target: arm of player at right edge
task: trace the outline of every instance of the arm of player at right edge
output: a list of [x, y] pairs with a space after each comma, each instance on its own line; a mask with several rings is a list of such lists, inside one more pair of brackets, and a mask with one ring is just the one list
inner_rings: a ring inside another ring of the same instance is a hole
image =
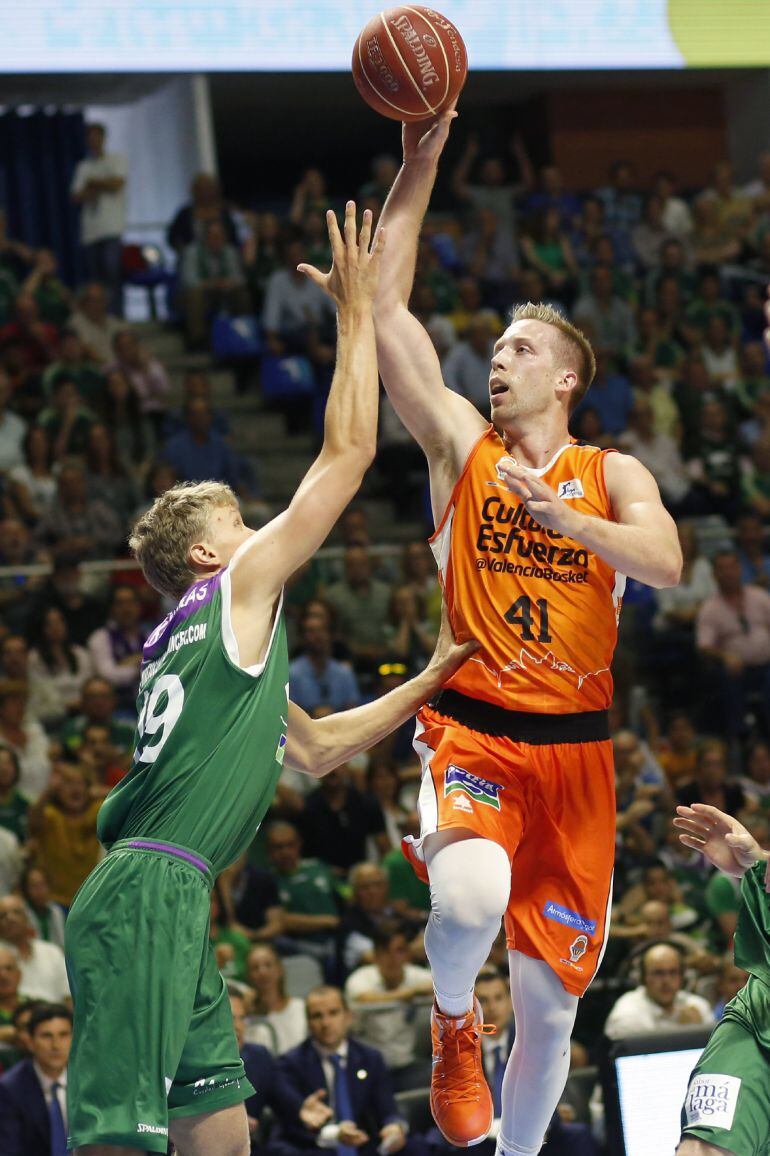
[[488, 424], [469, 401], [444, 386], [439, 360], [428, 333], [408, 308], [414, 280], [419, 236], [437, 173], [439, 159], [455, 114], [451, 108], [435, 120], [403, 125], [404, 161], [381, 214], [380, 224], [388, 230], [388, 247], [383, 259], [375, 301], [375, 319], [378, 361], [383, 383], [396, 412], [428, 456], [432, 475], [439, 462], [446, 463], [453, 483], [472, 446]]
[[433, 655], [426, 668], [413, 679], [370, 703], [318, 719], [312, 719], [293, 702], [289, 703], [289, 721], [285, 762], [295, 769], [315, 777], [321, 777], [360, 752], [369, 749], [407, 720], [435, 693], [478, 648], [476, 640], [459, 642], [454, 639], [445, 603], [442, 607], [442, 624]]
[[769, 863], [764, 883], [768, 889], [770, 870], [770, 852], [763, 850], [758, 842], [738, 820], [716, 808], [707, 804], [695, 803], [691, 806], [678, 806], [674, 825], [680, 830], [679, 839], [685, 846], [701, 852], [720, 871], [735, 878], [741, 878], [759, 860]]

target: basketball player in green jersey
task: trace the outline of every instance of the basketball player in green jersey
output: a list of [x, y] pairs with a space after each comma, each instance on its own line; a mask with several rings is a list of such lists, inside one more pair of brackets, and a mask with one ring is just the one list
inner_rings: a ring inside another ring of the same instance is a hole
[[69, 1145], [84, 1156], [166, 1151], [171, 1138], [181, 1156], [246, 1156], [250, 1149], [244, 1101], [252, 1092], [239, 1057], [226, 990], [208, 940], [209, 893], [215, 877], [247, 848], [269, 805], [283, 763], [318, 777], [379, 740], [412, 714], [470, 654], [475, 645], [458, 646], [445, 623], [431, 663], [420, 676], [374, 703], [315, 722], [288, 700], [288, 660], [281, 591], [287, 578], [314, 554], [357, 489], [375, 453], [378, 386], [372, 306], [383, 239], [380, 233], [370, 249], [371, 213], [366, 215], [358, 238], [353, 202], [347, 204], [343, 236], [332, 213], [328, 220], [334, 267], [326, 276], [310, 266], [299, 267], [336, 300], [338, 320], [337, 364], [325, 416], [324, 445], [287, 510], [256, 533], [244, 526], [233, 491], [215, 482], [175, 487], [161, 496], [135, 526], [130, 544], [152, 586], [178, 603], [147, 640], [140, 680], [136, 744], [131, 771], [106, 799], [98, 818], [98, 834], [108, 852], [77, 894], [66, 922], [66, 952], [74, 1005], [74, 1042], [68, 1070]]
[[770, 1150], [770, 894], [770, 852], [763, 850], [747, 829], [734, 818], [708, 805], [695, 803], [692, 807], [679, 806], [674, 824], [680, 828], [681, 842], [702, 852], [718, 869], [735, 878], [741, 878], [741, 904], [734, 941], [735, 963], [750, 974], [747, 983], [726, 1008], [692, 1074], [682, 1110], [682, 1137], [676, 1156], [765, 1156]]

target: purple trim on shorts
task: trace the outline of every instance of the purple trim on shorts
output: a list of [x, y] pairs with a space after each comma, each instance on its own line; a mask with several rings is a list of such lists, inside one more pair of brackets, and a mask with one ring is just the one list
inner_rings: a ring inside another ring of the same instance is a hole
[[212, 600], [216, 591], [219, 587], [224, 571], [220, 571], [210, 578], [203, 579], [191, 586], [182, 597], [174, 610], [152, 631], [143, 648], [143, 661], [145, 662], [153, 658], [164, 648], [172, 632], [191, 616]]
[[123, 845], [130, 848], [162, 852], [178, 858], [194, 866], [202, 873], [208, 876], [210, 872], [208, 865], [192, 853], [169, 844], [147, 840], [132, 840]]

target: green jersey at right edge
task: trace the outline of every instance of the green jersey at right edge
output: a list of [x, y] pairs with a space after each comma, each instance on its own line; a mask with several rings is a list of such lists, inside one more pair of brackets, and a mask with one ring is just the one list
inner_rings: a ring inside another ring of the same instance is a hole
[[764, 860], [757, 863], [745, 873], [741, 886], [741, 903], [734, 943], [735, 963], [770, 987], [770, 897], [765, 890], [765, 873], [768, 865]]
[[284, 755], [288, 714], [288, 653], [283, 613], [279, 605], [265, 661], [248, 671], [241, 668], [230, 618], [230, 571], [226, 569], [191, 586], [174, 610], [151, 634], [144, 649], [138, 705], [139, 718], [133, 766], [126, 777], [111, 792], [98, 815], [98, 836], [108, 848], [120, 839], [148, 839], [173, 844], [206, 857], [216, 875], [247, 848], [272, 800]]

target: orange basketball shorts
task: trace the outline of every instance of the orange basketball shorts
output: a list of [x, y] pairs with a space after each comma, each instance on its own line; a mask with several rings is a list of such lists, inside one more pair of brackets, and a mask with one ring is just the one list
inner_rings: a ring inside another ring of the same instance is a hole
[[582, 996], [599, 968], [608, 933], [615, 843], [615, 783], [611, 741], [562, 742], [552, 745], [515, 741], [474, 730], [425, 706], [418, 714], [414, 745], [424, 766], [418, 802], [421, 829], [419, 839], [404, 839], [403, 851], [421, 879], [430, 881], [421, 843], [428, 834], [455, 828], [469, 830], [504, 847], [511, 864], [511, 892], [504, 920], [508, 947], [549, 963], [569, 992]]

